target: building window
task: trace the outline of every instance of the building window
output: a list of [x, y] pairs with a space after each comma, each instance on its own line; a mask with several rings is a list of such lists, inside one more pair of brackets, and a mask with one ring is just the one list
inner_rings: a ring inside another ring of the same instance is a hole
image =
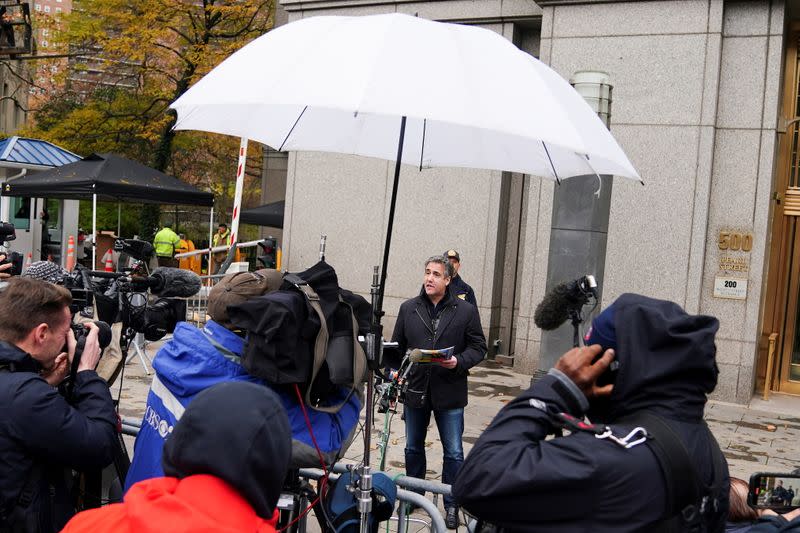
[[41, 11], [41, 4], [37, 3], [35, 5], [35, 10], [37, 11]]
[[45, 5], [44, 8], [44, 12], [45, 12], [49, 13], [50, 11], [50, 7], [49, 5]]
[[49, 35], [49, 29], [43, 29], [42, 31], [42, 35], [46, 37], [47, 36]]

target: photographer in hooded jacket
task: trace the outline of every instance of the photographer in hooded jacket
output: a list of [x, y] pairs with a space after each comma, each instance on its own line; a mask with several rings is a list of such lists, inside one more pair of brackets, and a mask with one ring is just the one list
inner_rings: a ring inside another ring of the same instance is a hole
[[116, 427], [116, 415], [108, 387], [94, 370], [100, 357], [97, 325], [84, 325], [88, 330], [73, 389], [73, 406], [55, 389], [66, 377], [76, 349], [76, 341], [71, 326], [69, 307], [72, 297], [67, 289], [47, 282], [22, 277], [11, 279], [5, 291], [0, 294], [0, 410], [3, 414], [0, 432], [0, 532], [59, 531], [75, 512], [68, 482], [70, 469], [81, 470], [104, 467], [111, 463]]
[[[585, 338], [586, 346], [567, 351], [549, 372], [501, 410], [473, 447], [452, 487], [455, 498], [468, 511], [508, 533], [519, 531], [661, 532], [666, 531], [723, 532], [729, 505], [729, 480], [727, 464], [703, 417], [707, 397], [717, 385], [715, 336], [720, 323], [712, 316], [690, 315], [675, 303], [625, 293], [595, 318]], [[569, 435], [545, 439], [562, 427], [569, 430]]]

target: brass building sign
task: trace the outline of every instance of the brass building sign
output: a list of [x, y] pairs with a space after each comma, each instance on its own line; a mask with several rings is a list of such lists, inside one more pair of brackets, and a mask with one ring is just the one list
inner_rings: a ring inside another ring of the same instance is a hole
[[719, 298], [742, 300], [746, 299], [750, 264], [750, 254], [753, 244], [752, 232], [729, 229], [723, 229], [719, 231], [717, 242], [718, 251], [718, 272], [714, 280], [713, 296]]

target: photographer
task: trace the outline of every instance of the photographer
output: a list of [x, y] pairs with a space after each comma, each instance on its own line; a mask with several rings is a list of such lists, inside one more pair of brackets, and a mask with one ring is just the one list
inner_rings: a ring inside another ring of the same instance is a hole
[[0, 531], [59, 531], [74, 512], [67, 480], [70, 469], [101, 468], [111, 463], [117, 418], [107, 386], [93, 370], [100, 356], [97, 327], [90, 323], [74, 386], [74, 405], [70, 405], [55, 389], [67, 375], [77, 346], [71, 326], [69, 307], [72, 299], [68, 290], [47, 282], [25, 278], [13, 278], [0, 296], [0, 408], [5, 413], [0, 428], [0, 517]]
[[[703, 418], [704, 403], [717, 384], [715, 336], [719, 322], [713, 317], [687, 314], [677, 304], [626, 293], [595, 318], [585, 339], [587, 346], [567, 351], [548, 374], [503, 408], [476, 443], [466, 459], [452, 490], [457, 501], [476, 516], [508, 531], [723, 531], [729, 503], [729, 482], [726, 462]], [[544, 440], [564, 426], [570, 435]], [[591, 424], [582, 421], [587, 414]]]
[[[88, 303], [86, 292], [91, 293], [95, 290], [95, 286], [86, 287], [83, 280], [76, 284], [75, 279], [81, 280], [79, 272], [82, 267], [77, 267], [73, 274], [51, 261], [38, 261], [31, 264], [22, 276], [40, 280], [74, 289], [79, 289], [73, 304], [77, 303], [82, 299]], [[103, 352], [103, 356], [95, 369], [98, 375], [106, 382], [109, 387], [114, 383], [120, 372], [123, 365], [122, 354], [120, 343], [122, 328], [121, 322], [112, 319], [105, 318], [111, 325], [112, 338], [110, 343]], [[81, 324], [92, 322], [100, 318], [98, 313], [99, 301], [103, 294], [93, 293], [94, 305], [87, 306], [74, 313], [73, 324]]]

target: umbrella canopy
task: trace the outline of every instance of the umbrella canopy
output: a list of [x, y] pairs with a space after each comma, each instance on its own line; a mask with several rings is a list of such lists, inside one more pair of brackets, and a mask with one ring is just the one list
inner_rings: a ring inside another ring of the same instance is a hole
[[[294, 22], [269, 32], [230, 56], [170, 106], [178, 112], [177, 129], [194, 129], [252, 138], [279, 150], [306, 150], [355, 154], [395, 160], [424, 167], [471, 167], [520, 172], [557, 179], [596, 173], [641, 179], [604, 124], [580, 96], [561, 76], [493, 31], [471, 26], [440, 23], [400, 14], [359, 17], [315, 17]], [[407, 117], [402, 152], [398, 153], [399, 117]]]
[[83, 199], [90, 200], [96, 194], [98, 200], [109, 200], [113, 201], [130, 200], [146, 203], [193, 205], [213, 207], [213, 194], [198, 189], [173, 177], [134, 161], [112, 154], [91, 154], [84, 159], [49, 170], [30, 175], [4, 184], [2, 194], [8, 196], [41, 197], [67, 199]]
[[242, 223], [279, 228], [283, 228], [283, 222], [285, 207], [285, 201], [278, 201], [242, 211], [241, 218]]

